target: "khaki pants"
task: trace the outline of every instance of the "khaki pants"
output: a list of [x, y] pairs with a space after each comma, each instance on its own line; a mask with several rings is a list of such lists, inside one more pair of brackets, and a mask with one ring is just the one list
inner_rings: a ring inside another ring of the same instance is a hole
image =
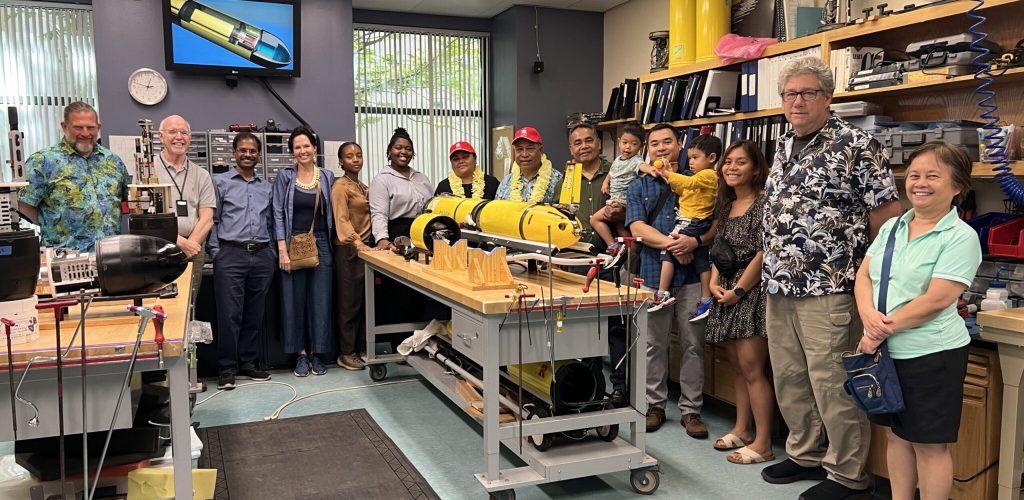
[[[682, 286], [671, 291], [677, 300], [675, 306], [648, 314], [647, 381], [647, 399], [649, 406], [665, 409], [669, 395], [668, 379], [670, 334], [673, 319], [678, 320], [682, 354], [679, 370], [680, 396], [677, 404], [682, 415], [693, 414], [700, 415], [703, 401], [705, 323], [690, 323], [687, 318], [701, 295], [700, 283], [695, 283]], [[645, 287], [652, 294], [655, 290]]]
[[793, 461], [804, 467], [823, 466], [830, 479], [851, 488], [859, 489], [868, 488], [868, 479], [864, 471], [870, 443], [870, 428], [865, 413], [856, 408], [842, 387], [846, 377], [841, 358], [842, 352], [855, 350], [863, 331], [852, 294], [797, 298], [773, 294], [767, 300], [767, 326], [769, 350], [778, 404], [790, 431], [786, 444], [786, 452]]

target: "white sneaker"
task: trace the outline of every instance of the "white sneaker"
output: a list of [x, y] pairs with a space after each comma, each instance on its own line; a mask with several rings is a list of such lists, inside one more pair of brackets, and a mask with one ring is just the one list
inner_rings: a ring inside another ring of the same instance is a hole
[[648, 308], [648, 312], [655, 312], [667, 307], [673, 306], [676, 302], [676, 298], [666, 291], [658, 291], [655, 296], [653, 304]]

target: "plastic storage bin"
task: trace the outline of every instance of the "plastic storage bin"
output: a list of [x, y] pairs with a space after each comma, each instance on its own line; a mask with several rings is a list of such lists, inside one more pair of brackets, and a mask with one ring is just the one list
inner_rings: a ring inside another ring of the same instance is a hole
[[998, 212], [991, 212], [975, 217], [966, 223], [973, 228], [978, 233], [982, 251], [983, 254], [989, 254], [988, 241], [989, 231], [991, 227], [1011, 220], [1017, 217], [1016, 215]]
[[1020, 258], [1024, 256], [1024, 218], [1018, 218], [993, 226], [989, 229], [988, 240], [988, 247], [990, 255]]

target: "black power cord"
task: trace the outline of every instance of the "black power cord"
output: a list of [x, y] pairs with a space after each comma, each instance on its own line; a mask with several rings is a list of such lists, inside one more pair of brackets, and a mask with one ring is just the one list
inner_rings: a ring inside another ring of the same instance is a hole
[[1024, 67], [1024, 39], [1020, 39], [1013, 48], [1010, 49], [995, 61], [997, 67], [1004, 70], [1013, 67]]
[[311, 128], [307, 121], [302, 118], [276, 91], [271, 85], [266, 77], [258, 77], [264, 86], [282, 105], [292, 116], [296, 118], [301, 125]]

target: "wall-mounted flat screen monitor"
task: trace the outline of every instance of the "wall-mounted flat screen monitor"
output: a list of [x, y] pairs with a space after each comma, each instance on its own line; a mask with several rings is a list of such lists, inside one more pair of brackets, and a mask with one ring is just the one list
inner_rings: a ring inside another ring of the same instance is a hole
[[300, 0], [164, 0], [163, 16], [166, 69], [176, 71], [215, 74], [299, 77], [300, 73]]

